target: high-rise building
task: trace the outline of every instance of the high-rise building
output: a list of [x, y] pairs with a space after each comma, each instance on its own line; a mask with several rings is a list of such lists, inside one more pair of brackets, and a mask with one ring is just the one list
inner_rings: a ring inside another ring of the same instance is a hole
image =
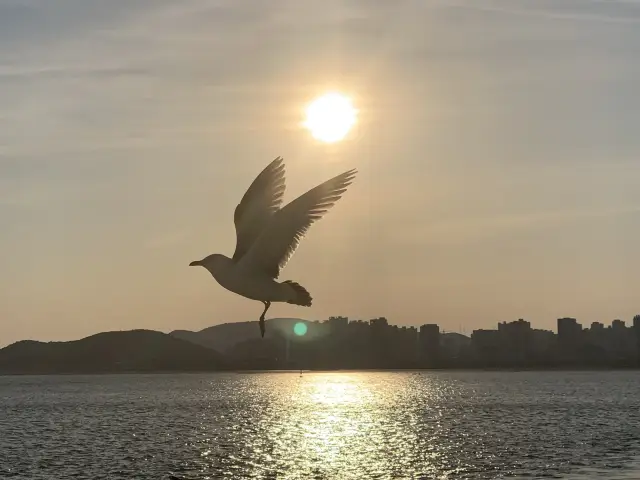
[[640, 314], [636, 315], [633, 319], [633, 328], [635, 335], [635, 339], [637, 359], [637, 363], [640, 367]]
[[504, 360], [511, 362], [524, 362], [528, 360], [532, 353], [533, 347], [533, 332], [531, 328], [530, 322], [521, 319], [511, 322], [502, 322], [498, 323], [498, 329], [500, 340], [502, 353]]
[[436, 324], [425, 324], [420, 327], [419, 334], [420, 356], [421, 360], [429, 364], [436, 364], [440, 357], [440, 335], [439, 326]]
[[579, 347], [584, 343], [582, 327], [575, 318], [568, 318], [566, 317], [557, 319], [558, 337], [558, 356], [565, 361], [574, 362], [577, 360]]
[[612, 329], [615, 330], [623, 331], [626, 330], [626, 326], [624, 321], [617, 319], [616, 319], [612, 321], [611, 326]]
[[337, 335], [343, 334], [347, 331], [349, 321], [348, 317], [338, 316], [332, 316], [327, 320], [329, 331], [333, 334], [339, 334]]
[[386, 318], [384, 317], [378, 317], [380, 318], [371, 319], [370, 321], [370, 325], [375, 328], [385, 328], [388, 326], [388, 322]]
[[557, 319], [558, 339], [559, 343], [566, 346], [575, 345], [578, 343], [580, 335], [582, 331], [582, 327], [575, 318], [566, 317]]

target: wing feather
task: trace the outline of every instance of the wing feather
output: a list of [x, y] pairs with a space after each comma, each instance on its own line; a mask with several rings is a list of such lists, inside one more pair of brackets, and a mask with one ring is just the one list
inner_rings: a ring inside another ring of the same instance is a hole
[[248, 189], [234, 211], [234, 221], [236, 232], [236, 245], [233, 257], [233, 261], [239, 261], [251, 247], [273, 216], [280, 208], [285, 189], [285, 169], [282, 157], [277, 157], [257, 176]]
[[353, 169], [332, 178], [305, 193], [272, 215], [271, 219], [251, 248], [246, 254], [243, 260], [274, 278], [278, 278], [280, 271], [287, 263], [296, 250], [300, 242], [314, 222], [320, 219], [341, 197], [355, 177], [357, 171]]

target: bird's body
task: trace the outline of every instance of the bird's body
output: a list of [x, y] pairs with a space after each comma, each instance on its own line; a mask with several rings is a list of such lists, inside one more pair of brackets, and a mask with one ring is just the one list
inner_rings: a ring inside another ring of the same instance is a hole
[[232, 259], [220, 254], [214, 254], [217, 258], [213, 259], [215, 266], [209, 270], [216, 281], [223, 287], [232, 292], [249, 299], [265, 302], [287, 302], [295, 299], [295, 293], [292, 289], [289, 284], [278, 282], [262, 271], [253, 269], [244, 262], [240, 261], [236, 263]]
[[232, 259], [220, 254], [212, 254], [199, 261], [190, 262], [191, 266], [202, 266], [207, 269], [220, 285], [230, 291], [252, 300], [260, 301], [266, 306], [260, 318], [261, 333], [264, 337], [265, 327], [264, 316], [272, 302], [283, 302], [304, 306], [311, 306], [312, 298], [305, 288], [293, 281], [276, 281], [280, 273], [297, 248], [298, 244], [312, 224], [321, 217], [342, 195], [355, 176], [355, 170], [351, 170], [335, 177], [312, 189], [284, 207], [280, 208], [285, 187], [283, 158], [278, 157], [267, 166], [253, 182], [235, 209], [234, 218], [237, 239], [235, 252]]

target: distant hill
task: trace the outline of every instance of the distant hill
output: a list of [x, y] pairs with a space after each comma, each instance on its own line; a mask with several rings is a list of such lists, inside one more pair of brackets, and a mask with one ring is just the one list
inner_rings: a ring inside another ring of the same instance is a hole
[[[175, 330], [169, 334], [174, 337], [216, 350], [217, 351], [226, 354], [238, 344], [253, 340], [261, 339], [260, 332], [257, 320], [248, 322], [228, 323], [212, 326], [196, 332], [185, 330]], [[306, 321], [298, 318], [275, 318], [266, 320], [266, 338], [273, 337], [275, 333], [284, 333], [293, 331], [293, 327], [297, 322]]]
[[457, 347], [466, 346], [470, 345], [471, 341], [470, 337], [464, 335], [459, 333], [453, 332], [449, 332], [445, 333], [441, 333], [441, 343], [445, 344], [449, 344], [453, 345]]
[[225, 365], [223, 358], [218, 352], [157, 331], [145, 330], [132, 330], [99, 333], [76, 341], [56, 342], [19, 341], [0, 350], [0, 374], [104, 373], [170, 371], [207, 371], [224, 369]]

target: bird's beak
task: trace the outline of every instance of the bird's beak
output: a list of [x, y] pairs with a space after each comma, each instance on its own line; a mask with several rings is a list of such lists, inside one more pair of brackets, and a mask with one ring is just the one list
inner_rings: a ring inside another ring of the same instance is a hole
[[197, 266], [201, 265], [200, 261], [193, 261], [188, 265], [191, 266]]

